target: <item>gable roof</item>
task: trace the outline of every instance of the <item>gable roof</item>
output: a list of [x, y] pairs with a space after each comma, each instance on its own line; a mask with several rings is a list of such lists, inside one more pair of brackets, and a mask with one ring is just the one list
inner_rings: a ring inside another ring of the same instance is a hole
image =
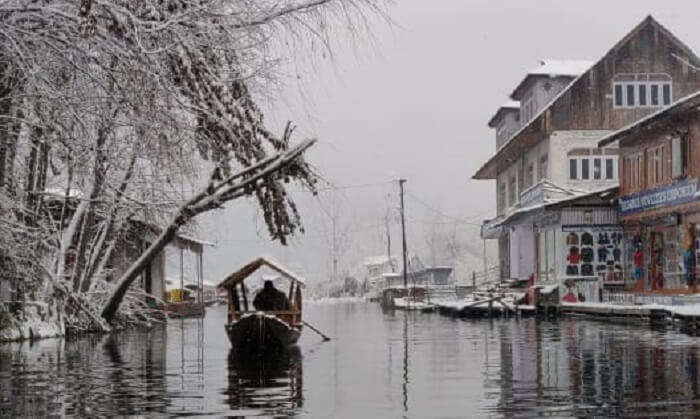
[[532, 68], [526, 75], [519, 84], [515, 87], [510, 96], [513, 100], [519, 100], [522, 90], [529, 80], [534, 77], [541, 77], [552, 78], [561, 77], [576, 78], [591, 68], [594, 62], [586, 60], [571, 60], [549, 59], [541, 59], [537, 67]]
[[488, 122], [488, 126], [492, 128], [496, 126], [498, 122], [503, 116], [504, 113], [509, 112], [519, 112], [520, 106], [520, 102], [511, 100], [509, 100], [500, 106], [496, 112]]
[[[517, 155], [523, 151], [522, 146], [518, 149], [516, 149], [519, 137], [530, 128], [535, 126], [544, 114], [581, 79], [613, 52], [623, 46], [643, 29], [650, 25], [662, 32], [687, 54], [691, 64], [700, 67], [700, 59], [691, 49], [651, 16], [649, 15], [611, 48], [587, 70], [573, 80], [563, 89], [548, 103], [529, 121], [520, 127], [496, 152], [487, 162], [482, 165], [472, 177], [472, 179], [492, 179], [496, 177], [497, 164], [503, 154], [512, 153]], [[526, 138], [527, 142], [532, 142], [532, 138]]]
[[296, 274], [286, 267], [268, 256], [260, 256], [229, 275], [217, 285], [217, 288], [229, 288], [244, 280], [264, 265], [276, 271], [283, 277], [291, 281], [299, 284], [300, 286], [305, 287], [305, 282], [303, 278]]

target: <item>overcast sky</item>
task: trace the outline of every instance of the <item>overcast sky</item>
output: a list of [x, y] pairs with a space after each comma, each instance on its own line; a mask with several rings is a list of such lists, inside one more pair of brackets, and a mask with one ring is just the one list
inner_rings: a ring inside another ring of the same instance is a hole
[[[495, 215], [495, 193], [493, 181], [471, 181], [471, 176], [495, 150], [494, 133], [485, 124], [528, 70], [542, 58], [598, 60], [649, 13], [697, 52], [700, 47], [700, 3], [692, 1], [602, 0], [573, 1], [535, 0], [527, 1], [465, 0], [402, 0], [389, 10], [398, 27], [379, 24], [373, 32], [380, 43], [338, 50], [334, 61], [324, 60], [315, 68], [303, 68], [303, 100], [297, 83], [290, 83], [276, 102], [267, 106], [268, 119], [275, 127], [291, 118], [299, 127], [299, 137], [316, 136], [320, 141], [308, 158], [330, 182], [339, 187], [369, 184], [385, 184], [322, 192], [318, 200], [298, 194], [308, 232], [287, 249], [271, 242], [249, 203], [237, 202], [207, 219], [200, 235], [217, 242], [217, 248], [206, 250], [207, 278], [214, 281], [258, 253], [268, 253], [316, 278], [327, 272], [330, 229], [328, 213], [335, 207], [338, 214], [336, 228], [349, 233], [347, 262], [383, 251], [381, 218], [389, 204], [398, 206], [397, 185], [385, 183], [400, 177], [407, 179], [409, 224], [409, 246], [418, 242], [428, 220], [452, 220], [478, 221]], [[478, 228], [465, 223], [458, 225], [459, 234], [478, 237]], [[393, 237], [396, 256], [400, 237]], [[391, 221], [396, 236], [398, 223]]]

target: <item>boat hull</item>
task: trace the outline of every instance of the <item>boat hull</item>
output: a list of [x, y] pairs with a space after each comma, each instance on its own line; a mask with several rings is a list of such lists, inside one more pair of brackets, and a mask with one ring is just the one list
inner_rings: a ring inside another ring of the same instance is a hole
[[274, 316], [261, 313], [253, 313], [244, 316], [232, 323], [225, 326], [227, 334], [234, 350], [242, 352], [264, 352], [270, 350], [287, 348], [296, 344], [301, 334], [301, 328], [290, 325]]

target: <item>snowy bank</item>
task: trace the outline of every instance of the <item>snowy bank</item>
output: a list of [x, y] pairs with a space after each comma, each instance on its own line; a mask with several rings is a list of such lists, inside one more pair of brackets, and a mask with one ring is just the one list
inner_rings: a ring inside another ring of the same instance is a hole
[[52, 304], [34, 302], [32, 303], [27, 303], [19, 318], [14, 317], [6, 311], [0, 311], [0, 342], [4, 342], [24, 340], [30, 340], [65, 336], [65, 321], [59, 310]]

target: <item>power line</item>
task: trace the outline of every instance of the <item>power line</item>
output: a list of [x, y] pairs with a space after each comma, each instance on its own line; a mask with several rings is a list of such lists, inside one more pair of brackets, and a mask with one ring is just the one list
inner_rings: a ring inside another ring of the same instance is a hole
[[396, 182], [394, 181], [383, 181], [385, 182], [370, 183], [350, 185], [332, 186], [317, 189], [318, 192], [333, 190], [333, 191], [337, 190], [356, 189], [370, 187], [386, 185]]
[[463, 219], [446, 214], [430, 205], [413, 194], [407, 191], [406, 194], [428, 209], [442, 216], [453, 220], [459, 223], [477, 226], [481, 226], [481, 223], [476, 223]]

